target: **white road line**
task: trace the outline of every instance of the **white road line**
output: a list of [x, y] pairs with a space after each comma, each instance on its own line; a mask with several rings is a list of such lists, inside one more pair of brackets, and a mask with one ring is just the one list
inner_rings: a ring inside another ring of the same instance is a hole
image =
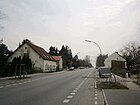
[[18, 84], [12, 84], [14, 86]]
[[67, 103], [71, 100], [67, 99], [66, 99], [62, 102], [65, 103]]
[[94, 88], [97, 89], [97, 85], [95, 80], [94, 84]]
[[69, 93], [72, 95], [75, 95], [74, 91], [73, 93]]
[[105, 105], [109, 105], [105, 94], [103, 88], [102, 91], [104, 99]]
[[2, 85], [0, 88], [4, 88]]
[[75, 90], [79, 90], [79, 88], [75, 88]]
[[97, 97], [95, 97], [95, 100], [97, 100]]
[[95, 105], [97, 105], [98, 104], [96, 100], [95, 103]]
[[7, 85], [4, 87], [10, 87], [12, 85]]
[[26, 81], [22, 83], [27, 83], [27, 81]]
[[19, 83], [17, 84], [21, 84], [23, 83]]
[[67, 96], [67, 98], [73, 98], [73, 96]]
[[76, 93], [77, 91], [78, 90], [74, 90], [72, 91]]
[[94, 95], [97, 96], [97, 94]]

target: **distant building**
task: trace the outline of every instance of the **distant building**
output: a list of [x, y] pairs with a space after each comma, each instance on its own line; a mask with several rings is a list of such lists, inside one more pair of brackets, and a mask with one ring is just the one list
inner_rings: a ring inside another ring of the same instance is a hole
[[111, 68], [115, 66], [121, 66], [122, 69], [123, 67], [126, 68], [127, 66], [126, 65], [126, 61], [122, 56], [117, 53], [119, 52], [116, 52], [112, 54], [107, 58], [106, 58], [104, 62], [105, 66], [106, 67]]
[[42, 72], [56, 71], [57, 64], [56, 63], [55, 59], [50, 55], [41, 47], [38, 46], [34, 44], [30, 41], [27, 39], [23, 41], [22, 45], [18, 45], [20, 46], [9, 56], [8, 61], [11, 62], [12, 62], [15, 57], [19, 57], [23, 58], [23, 56], [28, 55], [31, 60], [32, 64], [32, 66], [34, 69], [34, 70]]
[[57, 63], [57, 70], [62, 70], [63, 69], [63, 65], [62, 56], [52, 56], [55, 60]]

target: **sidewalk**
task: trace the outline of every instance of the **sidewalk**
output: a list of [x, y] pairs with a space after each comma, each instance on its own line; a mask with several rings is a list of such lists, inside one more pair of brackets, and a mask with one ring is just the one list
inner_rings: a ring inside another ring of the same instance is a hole
[[132, 82], [134, 81], [130, 78], [123, 78], [117, 75], [115, 75], [117, 82], [119, 82], [124, 85], [126, 86], [131, 90], [140, 90], [140, 86], [135, 83]]
[[[65, 70], [56, 72], [48, 73], [39, 73], [27, 74], [26, 77], [30, 77], [37, 76], [45, 74], [56, 74], [66, 72], [68, 70]], [[0, 80], [5, 80], [15, 78], [15, 76], [12, 76], [8, 77], [0, 77]]]

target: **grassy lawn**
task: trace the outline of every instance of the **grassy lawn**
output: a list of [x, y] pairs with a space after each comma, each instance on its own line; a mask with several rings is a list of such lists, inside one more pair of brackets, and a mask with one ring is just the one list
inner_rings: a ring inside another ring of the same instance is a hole
[[104, 82], [99, 82], [101, 83], [97, 83], [97, 87], [100, 89], [129, 89], [127, 87], [117, 82], [115, 83], [110, 82], [112, 83]]

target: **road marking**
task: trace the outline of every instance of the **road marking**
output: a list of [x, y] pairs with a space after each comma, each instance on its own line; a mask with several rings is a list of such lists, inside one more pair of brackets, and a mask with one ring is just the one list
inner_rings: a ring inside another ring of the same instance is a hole
[[27, 81], [26, 81], [22, 83], [27, 83]]
[[97, 97], [95, 97], [95, 100], [97, 100]]
[[97, 94], [94, 95], [97, 96]]
[[72, 95], [75, 95], [74, 91], [73, 93], [69, 93]]
[[109, 105], [105, 94], [103, 88], [102, 91], [104, 99], [105, 105]]
[[67, 103], [71, 100], [67, 99], [66, 99], [62, 102], [65, 103]]
[[21, 84], [23, 83], [19, 83], [17, 84]]
[[67, 96], [67, 98], [73, 98], [73, 96]]
[[12, 85], [7, 85], [4, 87], [10, 87]]
[[18, 84], [12, 84], [14, 86]]
[[1, 88], [3, 88], [3, 86], [0, 87]]
[[79, 90], [79, 88], [75, 88], [75, 90]]
[[94, 88], [97, 89], [97, 85], [95, 80], [94, 84]]
[[72, 91], [76, 93], [78, 91], [76, 90]]
[[96, 100], [95, 103], [95, 105], [97, 105], [98, 104]]

